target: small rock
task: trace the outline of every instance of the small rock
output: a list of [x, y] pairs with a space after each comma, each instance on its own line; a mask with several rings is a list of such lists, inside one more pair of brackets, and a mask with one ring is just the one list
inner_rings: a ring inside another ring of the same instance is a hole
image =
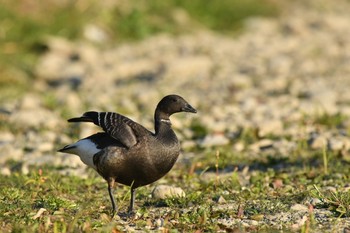
[[281, 121], [282, 120], [269, 120], [261, 123], [260, 124], [258, 128], [258, 133], [259, 137], [264, 137], [270, 134], [276, 135], [280, 135], [283, 131], [283, 125]]
[[272, 184], [274, 189], [278, 189], [283, 187], [283, 180], [281, 179], [275, 179]]
[[[249, 221], [250, 225], [254, 226], [258, 226], [259, 224], [260, 223], [256, 220], [254, 219]], [[256, 218], [258, 218], [262, 217], [260, 216], [258, 217]], [[255, 215], [255, 217], [256, 217], [256, 216]]]
[[0, 144], [5, 143], [9, 143], [14, 141], [15, 140], [15, 136], [12, 133], [8, 132], [0, 132]]
[[164, 220], [160, 218], [161, 219], [156, 219], [155, 221], [155, 225], [158, 227], [162, 227], [164, 224]]
[[348, 184], [346, 184], [344, 188], [344, 192], [346, 192], [350, 191], [350, 185]]
[[294, 224], [292, 226], [293, 229], [298, 229], [303, 226], [308, 219], [308, 218], [307, 216], [303, 216], [301, 219], [297, 220], [298, 221]]
[[300, 204], [293, 204], [295, 205], [291, 206], [291, 210], [298, 211], [308, 211], [308, 207], [304, 205]]
[[6, 176], [10, 176], [11, 175], [11, 171], [10, 168], [6, 166], [7, 167], [2, 167], [1, 170], [1, 175]]
[[36, 109], [42, 105], [42, 101], [41, 101], [40, 97], [34, 94], [28, 94], [21, 100], [20, 104], [20, 108], [24, 110], [29, 110]]
[[152, 192], [152, 197], [155, 199], [164, 199], [172, 197], [183, 197], [185, 196], [185, 192], [180, 188], [166, 185], [159, 185], [155, 187]]
[[21, 159], [22, 159], [24, 154], [22, 149], [14, 146], [12, 144], [8, 143], [9, 144], [0, 145], [0, 164], [4, 163], [8, 160], [13, 160], [17, 161]]
[[10, 118], [10, 123], [16, 126], [17, 127], [26, 129], [29, 128], [38, 128], [45, 127], [49, 129], [55, 129], [57, 128], [59, 124], [59, 120], [55, 114], [54, 113], [42, 108], [35, 108], [37, 109], [32, 109], [28, 110], [22, 109], [18, 111], [13, 113]]
[[245, 148], [245, 146], [243, 142], [239, 142], [235, 143], [233, 147], [235, 151], [242, 152]]
[[223, 196], [219, 196], [219, 197], [216, 202], [219, 204], [225, 204], [226, 202], [225, 198]]
[[312, 149], [322, 149], [326, 147], [328, 142], [327, 143], [327, 138], [323, 136], [319, 135], [317, 136], [312, 136], [311, 139], [310, 138], [308, 142], [310, 146]]
[[263, 139], [259, 141], [249, 146], [249, 147], [252, 151], [259, 152], [259, 151], [268, 149], [273, 147], [273, 141], [269, 139]]
[[38, 212], [31, 218], [34, 219], [34, 220], [40, 217], [41, 217], [42, 214], [46, 211], [48, 211], [44, 208], [40, 208]]
[[326, 185], [325, 190], [335, 193], [337, 193], [337, 189], [335, 187], [331, 186], [327, 186]]
[[190, 140], [185, 140], [181, 142], [181, 145], [182, 149], [186, 149], [193, 148], [197, 145], [196, 144], [194, 141]]
[[47, 152], [52, 151], [54, 147], [52, 143], [48, 142], [43, 142], [38, 144], [36, 149], [41, 152]]
[[223, 134], [213, 134], [211, 135], [207, 135], [200, 143], [201, 146], [204, 147], [219, 146], [223, 145], [227, 145], [229, 143], [229, 139]]
[[311, 205], [315, 206], [322, 203], [322, 201], [318, 198], [311, 198], [309, 202], [310, 202]]
[[85, 37], [86, 38], [94, 42], [103, 43], [107, 41], [108, 40], [108, 36], [106, 32], [100, 27], [97, 25], [91, 24], [87, 24], [89, 25], [86, 25], [83, 32]]
[[329, 149], [334, 151], [338, 151], [342, 150], [345, 146], [344, 142], [341, 139], [337, 138], [331, 138], [329, 141], [328, 145]]
[[29, 174], [29, 168], [27, 164], [23, 164], [21, 168], [21, 173], [25, 175]]

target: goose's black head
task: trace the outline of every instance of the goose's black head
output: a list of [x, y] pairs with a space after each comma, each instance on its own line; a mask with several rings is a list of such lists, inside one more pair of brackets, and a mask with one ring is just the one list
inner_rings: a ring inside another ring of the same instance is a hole
[[197, 111], [185, 100], [180, 96], [178, 95], [167, 95], [159, 102], [155, 111], [162, 115], [169, 116], [175, 113], [180, 112], [187, 112], [196, 113]]

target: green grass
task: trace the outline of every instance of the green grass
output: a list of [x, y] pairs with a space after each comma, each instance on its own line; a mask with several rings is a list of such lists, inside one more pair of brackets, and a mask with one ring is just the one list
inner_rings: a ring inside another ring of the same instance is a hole
[[278, 6], [271, 1], [264, 1], [250, 0], [246, 1], [230, 0], [226, 0], [218, 2], [214, 1], [205, 2], [198, 0], [191, 1], [181, 0], [177, 0], [165, 1], [157, 0], [150, 2], [145, 0], [141, 1], [132, 0], [126, 7], [115, 8], [113, 14], [116, 18], [111, 25], [111, 26], [118, 34], [127, 39], [141, 39], [160, 32], [166, 32], [175, 34], [189, 32], [199, 28], [207, 28], [221, 32], [232, 33], [241, 28], [243, 20], [253, 16], [276, 16], [278, 13]]
[[[222, 150], [218, 157], [213, 150], [214, 161], [208, 156], [203, 158], [201, 165], [195, 169], [194, 173], [190, 173], [188, 167], [178, 164], [164, 180], [169, 184], [182, 187], [188, 195], [181, 198], [170, 198], [163, 201], [153, 200], [149, 195], [154, 185], [144, 187], [137, 190], [136, 203], [136, 217], [127, 219], [118, 217], [110, 218], [110, 204], [105, 181], [91, 170], [88, 180], [73, 176], [64, 176], [59, 173], [62, 168], [52, 167], [31, 167], [29, 175], [23, 175], [15, 172], [10, 176], [0, 176], [0, 219], [2, 232], [51, 232], [100, 231], [125, 230], [127, 225], [136, 226], [137, 229], [155, 229], [161, 222], [164, 229], [192, 232], [197, 230], [212, 231], [225, 230], [236, 231], [273, 231], [280, 228], [291, 229], [292, 222], [280, 222], [278, 226], [271, 226], [266, 223], [248, 227], [237, 224], [227, 226], [219, 223], [219, 219], [246, 219], [246, 221], [263, 221], [266, 217], [286, 213], [293, 214], [290, 209], [295, 203], [302, 203], [311, 198], [318, 198], [321, 202], [313, 208], [318, 209], [330, 210], [334, 219], [350, 216], [350, 194], [345, 188], [350, 181], [350, 165], [330, 153], [328, 157], [328, 174], [324, 174], [322, 151], [315, 153], [309, 153], [311, 163], [305, 160], [303, 166], [290, 160], [285, 161], [285, 166], [281, 169], [274, 169], [260, 170], [261, 167], [252, 168], [248, 173], [238, 169], [231, 171], [225, 171], [225, 164], [231, 166], [240, 166], [240, 160], [236, 155], [230, 154], [232, 162], [222, 160], [227, 156], [228, 150]], [[129, 200], [129, 188], [124, 186], [118, 186], [115, 195], [119, 208], [119, 212], [126, 212]], [[304, 227], [310, 229], [318, 229], [315, 221]], [[226, 200], [224, 204], [216, 203], [220, 196]], [[46, 210], [39, 216], [34, 217], [42, 207]], [[329, 186], [336, 188], [337, 192], [328, 191]], [[247, 166], [259, 161], [252, 161], [246, 160]], [[16, 162], [10, 162], [9, 167], [17, 167]], [[212, 171], [204, 170], [209, 165], [214, 167]], [[262, 159], [261, 163], [266, 168], [270, 167]], [[215, 171], [215, 163], [220, 165]], [[205, 173], [213, 174], [207, 178]]]
[[327, 208], [333, 212], [336, 216], [341, 217], [349, 217], [350, 215], [350, 193], [347, 191], [330, 191], [332, 190], [320, 191], [320, 190], [315, 184], [314, 186], [314, 190], [312, 190], [311, 194], [315, 197], [319, 198], [322, 201], [317, 205], [323, 208]]

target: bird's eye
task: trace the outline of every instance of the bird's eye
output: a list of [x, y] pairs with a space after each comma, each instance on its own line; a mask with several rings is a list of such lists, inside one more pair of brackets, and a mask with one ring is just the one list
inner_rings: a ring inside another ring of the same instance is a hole
[[173, 102], [177, 102], [177, 98], [176, 100], [174, 97]]

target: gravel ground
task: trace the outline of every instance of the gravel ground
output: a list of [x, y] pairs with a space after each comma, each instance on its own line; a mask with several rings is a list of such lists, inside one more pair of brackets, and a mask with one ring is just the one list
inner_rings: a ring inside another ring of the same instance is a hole
[[[300, 139], [308, 139], [312, 149], [320, 149], [326, 145], [332, 150], [349, 152], [350, 140], [342, 130], [327, 130], [310, 125], [301, 129], [300, 122], [305, 115], [330, 114], [340, 113], [346, 115], [350, 115], [350, 25], [350, 7], [349, 2], [313, 1], [300, 8], [292, 7], [277, 19], [252, 19], [246, 22], [245, 32], [233, 38], [220, 35], [207, 31], [201, 31], [193, 34], [174, 37], [167, 35], [159, 35], [137, 43], [125, 44], [102, 50], [88, 43], [71, 42], [61, 38], [52, 38], [48, 40], [49, 51], [40, 58], [35, 71], [37, 78], [33, 84], [32, 92], [25, 94], [23, 98], [8, 103], [1, 107], [0, 118], [12, 127], [26, 133], [18, 134], [8, 131], [0, 131], [0, 159], [1, 173], [8, 176], [14, 169], [6, 164], [9, 159], [21, 162], [20, 170], [24, 173], [28, 173], [28, 165], [50, 164], [71, 167], [75, 174], [85, 175], [85, 167], [76, 156], [64, 156], [55, 152], [57, 148], [73, 140], [67, 135], [69, 126], [62, 114], [68, 117], [77, 116], [87, 110], [99, 110], [118, 111], [153, 129], [153, 111], [159, 99], [168, 93], [176, 93], [181, 95], [200, 111], [197, 116], [186, 117], [178, 116], [171, 118], [185, 149], [198, 145], [204, 147], [213, 147], [232, 143], [237, 151], [248, 150], [247, 154], [258, 155], [263, 147], [271, 147], [275, 153], [287, 155]], [[233, 140], [235, 134], [243, 128], [256, 129], [262, 140], [246, 148]], [[193, 120], [207, 127], [208, 135], [199, 140], [191, 140], [193, 132], [187, 129]], [[87, 136], [96, 131], [95, 127], [84, 124], [80, 131], [80, 137]], [[263, 139], [267, 135], [273, 135], [277, 138], [293, 138], [289, 141]], [[273, 225], [276, 217], [271, 216], [265, 221]], [[340, 220], [339, 226], [346, 226], [348, 219]], [[234, 220], [222, 220], [223, 224], [235, 224]], [[350, 121], [344, 121], [344, 128], [349, 128]], [[299, 228], [302, 224], [296, 220], [295, 227]], [[300, 221], [304, 220], [301, 214]]]

